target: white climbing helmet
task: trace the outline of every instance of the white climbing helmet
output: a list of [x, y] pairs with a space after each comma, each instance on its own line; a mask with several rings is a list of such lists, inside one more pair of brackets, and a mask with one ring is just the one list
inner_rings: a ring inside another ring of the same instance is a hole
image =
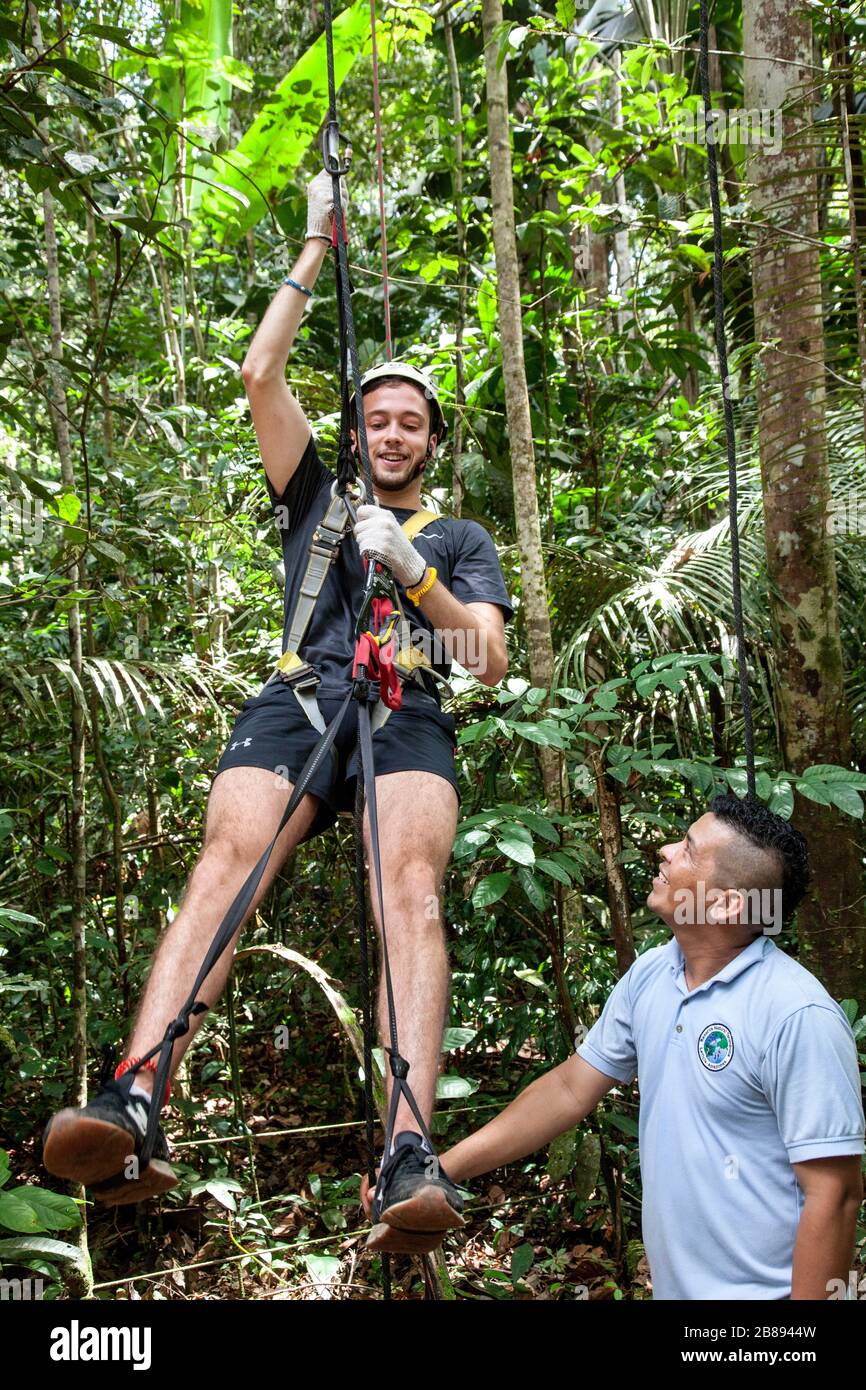
[[[441, 405], [435, 383], [431, 377], [408, 362], [396, 360], [381, 364], [365, 372], [361, 379], [362, 393], [367, 385], [381, 379], [396, 377], [408, 381], [422, 390], [431, 405], [431, 433], [435, 434], [439, 443], [443, 441], [447, 432], [447, 424]], [[349, 403], [354, 404], [355, 394], [352, 390]]]

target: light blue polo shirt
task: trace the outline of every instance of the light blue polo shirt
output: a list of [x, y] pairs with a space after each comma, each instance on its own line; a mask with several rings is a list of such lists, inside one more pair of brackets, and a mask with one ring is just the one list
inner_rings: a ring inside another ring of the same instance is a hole
[[804, 1198], [791, 1165], [799, 1161], [864, 1152], [864, 1122], [856, 1045], [845, 1015], [817, 979], [764, 936], [759, 936], [710, 980], [690, 992], [685, 984], [683, 954], [675, 939], [640, 956], [612, 990], [600, 1017], [576, 1052], [596, 1069], [627, 1084], [638, 1074], [640, 1093], [639, 1145], [643, 1192], [642, 1225], [656, 1300], [773, 1300], [790, 1296], [794, 1245]]

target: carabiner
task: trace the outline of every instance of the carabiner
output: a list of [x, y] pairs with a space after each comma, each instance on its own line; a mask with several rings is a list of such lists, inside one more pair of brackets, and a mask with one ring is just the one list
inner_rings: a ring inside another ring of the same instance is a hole
[[[336, 121], [327, 121], [322, 131], [322, 150], [324, 171], [332, 175], [337, 174], [342, 177], [348, 173], [351, 166], [352, 152], [352, 143], [350, 138], [342, 134]], [[341, 142], [349, 147], [349, 155], [343, 163], [340, 158], [340, 146]]]

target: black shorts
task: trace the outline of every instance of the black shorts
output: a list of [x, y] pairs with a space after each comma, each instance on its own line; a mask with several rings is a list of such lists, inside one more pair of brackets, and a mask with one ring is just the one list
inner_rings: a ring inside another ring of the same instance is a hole
[[[276, 772], [294, 785], [321, 734], [312, 725], [290, 687], [277, 677], [256, 695], [244, 701], [227, 746], [218, 763], [215, 776], [232, 767], [257, 767]], [[456, 729], [454, 717], [442, 711], [432, 697], [413, 693], [410, 707], [391, 712], [385, 723], [372, 735], [375, 775], [401, 771], [428, 771], [448, 780], [461, 800], [455, 769]], [[357, 732], [358, 703], [352, 700], [347, 710], [329, 756], [316, 771], [306, 789], [321, 800], [316, 818], [301, 844], [333, 825], [341, 811], [354, 809], [358, 765]], [[330, 725], [346, 695], [348, 687], [341, 693], [316, 693], [325, 726]]]

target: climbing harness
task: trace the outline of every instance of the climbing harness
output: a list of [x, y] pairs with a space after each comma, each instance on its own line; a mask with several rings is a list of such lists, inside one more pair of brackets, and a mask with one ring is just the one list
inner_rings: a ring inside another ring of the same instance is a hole
[[[375, 1151], [373, 1140], [372, 1045], [373, 1030], [369, 968], [369, 941], [364, 874], [363, 815], [366, 800], [381, 933], [382, 968], [387, 1006], [389, 1045], [385, 1047], [393, 1080], [385, 1131], [384, 1155], [389, 1156], [399, 1101], [405, 1099], [432, 1154], [436, 1149], [408, 1082], [409, 1063], [400, 1054], [384, 912], [372, 736], [402, 699], [401, 680], [420, 680], [420, 668], [436, 674], [425, 655], [411, 645], [411, 629], [401, 609], [394, 578], [375, 555], [365, 556], [365, 583], [354, 631], [355, 651], [351, 686], [330, 724], [326, 726], [314, 694], [320, 678], [300, 652], [318, 598], [349, 521], [356, 521], [350, 490], [357, 480], [349, 432], [350, 412], [349, 371], [355, 400], [361, 399], [363, 383], [358, 360], [346, 248], [348, 239], [339, 183], [349, 166], [341, 158], [341, 143], [347, 143], [337, 123], [331, 0], [324, 0], [329, 106], [322, 141], [324, 167], [333, 179], [334, 222], [331, 242], [334, 250], [340, 336], [341, 428], [336, 480], [329, 505], [314, 534], [300, 593], [291, 619], [287, 648], [272, 676], [287, 681], [320, 737], [299, 775], [274, 836], [235, 897], [216, 932], [186, 1000], [159, 1043], [141, 1057], [125, 1061], [123, 1070], [155, 1069], [154, 1098], [167, 1094], [173, 1043], [188, 1033], [191, 1018], [207, 1011], [208, 1006], [197, 998], [203, 983], [242, 925], [279, 836], [304, 797], [309, 783], [330, 753], [351, 701], [357, 700], [360, 759], [355, 806], [357, 919], [360, 942], [368, 1180], [375, 1185]], [[375, 501], [363, 410], [357, 410], [355, 424], [363, 478], [362, 496], [368, 504]], [[139, 1172], [147, 1167], [153, 1155], [161, 1106], [153, 1101], [139, 1159]], [[411, 538], [434, 518], [434, 513], [419, 511], [402, 526]], [[390, 1297], [389, 1258], [382, 1258], [385, 1298]], [[417, 369], [391, 368], [391, 374], [418, 376]], [[114, 1177], [98, 1187], [111, 1186]]]
[[722, 227], [715, 128], [712, 115], [709, 81], [708, 43], [709, 25], [707, 0], [700, 0], [700, 35], [699, 68], [706, 129], [706, 142], [713, 225], [713, 276], [715, 319], [715, 339], [722, 382], [729, 486], [729, 517], [732, 565], [732, 590], [739, 682], [744, 721], [744, 735], [748, 796], [753, 799], [756, 793], [753, 715], [749, 681], [743, 615], [737, 506], [738, 500], [735, 432], [728, 365], [726, 331], [724, 319]]
[[[334, 490], [328, 509], [312, 536], [305, 573], [301, 582], [289, 626], [286, 648], [265, 686], [280, 680], [289, 685], [310, 722], [322, 734], [326, 726], [315, 693], [321, 677], [300, 652], [330, 567], [336, 560], [349, 518], [343, 498]], [[411, 626], [403, 613], [398, 599], [389, 629], [389, 639], [379, 633], [376, 647], [389, 640], [390, 650], [385, 652], [384, 661], [389, 661], [401, 685], [408, 682], [425, 690], [422, 671], [437, 679], [450, 694], [450, 687], [444, 676], [436, 670], [426, 653], [413, 643]], [[435, 512], [421, 509], [402, 522], [402, 529], [411, 541], [427, 526], [439, 518]], [[396, 703], [378, 702], [372, 717], [373, 732], [384, 725], [392, 710], [401, 706], [395, 691]]]

